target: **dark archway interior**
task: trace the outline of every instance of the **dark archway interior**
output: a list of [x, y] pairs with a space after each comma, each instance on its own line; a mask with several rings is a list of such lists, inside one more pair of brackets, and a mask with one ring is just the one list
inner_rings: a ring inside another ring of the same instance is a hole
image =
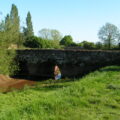
[[52, 78], [54, 78], [54, 68], [56, 64], [59, 66], [60, 69], [60, 65], [54, 60], [51, 60], [49, 59], [45, 62], [39, 62], [35, 64], [29, 63], [26, 62], [28, 61], [19, 61], [19, 70], [14, 77], [13, 75], [12, 77], [17, 78], [27, 79], [32, 80], [44, 80]]
[[25, 78], [26, 79], [28, 75], [29, 71], [28, 72], [27, 61], [18, 61], [19, 65], [18, 63], [19, 67], [19, 69], [14, 76], [12, 76], [10, 77], [17, 78], [23, 78], [24, 79]]
[[54, 60], [49, 59], [45, 62], [41, 62], [43, 63], [39, 62], [37, 64], [37, 71], [36, 72], [39, 77], [48, 78], [54, 78], [54, 69], [55, 65], [58, 65], [59, 68], [61, 68], [60, 64], [59, 64]]

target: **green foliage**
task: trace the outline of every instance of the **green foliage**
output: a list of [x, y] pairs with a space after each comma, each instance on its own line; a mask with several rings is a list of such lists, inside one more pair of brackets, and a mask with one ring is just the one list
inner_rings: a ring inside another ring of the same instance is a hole
[[27, 14], [26, 22], [26, 26], [28, 27], [23, 27], [23, 32], [22, 37], [21, 35], [23, 42], [24, 40], [23, 44], [27, 47], [34, 48], [39, 48], [39, 44], [36, 36], [34, 36], [33, 27], [31, 17], [31, 15], [29, 11]]
[[35, 36], [30, 36], [32, 37], [27, 37], [24, 43], [25, 46], [31, 48], [41, 48], [41, 46], [39, 38]]
[[26, 87], [22, 90], [18, 91], [14, 91], [10, 93], [4, 94], [0, 93], [0, 119], [3, 120], [36, 120], [119, 120], [120, 112], [120, 91], [119, 93], [120, 87], [120, 77], [119, 73], [120, 71], [120, 67], [118, 66], [114, 66], [110, 67], [107, 67], [95, 72], [88, 75], [80, 79], [75, 79], [72, 81], [67, 82], [69, 81], [64, 80], [58, 81], [50, 80], [43, 82], [37, 83], [37, 85], [33, 87]]
[[58, 41], [54, 40], [49, 40], [43, 39], [39, 37], [35, 36], [30, 36], [32, 37], [28, 37], [24, 43], [25, 46], [31, 48], [60, 48], [59, 43]]
[[10, 22], [11, 27], [9, 33], [10, 34], [12, 34], [12, 39], [13, 39], [12, 43], [15, 44], [19, 45], [19, 41], [20, 27], [20, 19], [18, 14], [18, 10], [16, 6], [17, 5], [12, 4], [12, 6], [10, 14], [10, 20], [11, 24]]
[[[8, 75], [12, 75], [16, 73], [14, 72], [18, 69], [17, 64], [15, 61], [16, 54], [14, 50], [8, 50], [8, 48], [10, 48], [12, 44], [16, 43], [16, 41], [14, 41], [14, 36], [11, 31], [11, 22], [10, 17], [8, 14], [7, 17], [4, 19], [6, 20], [1, 23], [0, 24], [0, 59], [1, 57], [0, 62], [0, 74]], [[16, 33], [15, 34], [16, 36]]]
[[50, 40], [42, 39], [40, 40], [41, 48], [54, 48], [57, 49], [62, 47], [60, 46], [58, 41], [54, 40]]
[[70, 46], [72, 43], [73, 45], [73, 40], [72, 36], [68, 35], [67, 35], [65, 36], [64, 36], [62, 40], [60, 42], [61, 45]]
[[114, 25], [109, 23], [107, 23], [102, 27], [101, 28], [98, 33], [98, 37], [102, 40], [108, 49], [110, 49], [115, 42], [118, 42], [120, 35], [119, 29]]
[[75, 47], [79, 46], [78, 45], [78, 44], [74, 42], [70, 44], [70, 46]]
[[12, 5], [11, 11], [9, 16], [9, 14], [6, 15], [5, 20], [2, 21], [2, 23], [0, 23], [0, 33], [1, 31], [0, 36], [1, 42], [2, 40], [5, 44], [4, 45], [4, 47], [8, 48], [12, 45], [14, 44], [15, 45], [18, 47], [22, 44], [21, 38], [20, 27], [20, 22], [18, 14], [18, 10], [16, 6], [13, 4]]
[[101, 42], [97, 42], [95, 45], [95, 48], [98, 49], [102, 49], [103, 48], [103, 44]]
[[4, 31], [4, 22], [3, 19], [0, 23], [0, 32]]
[[[24, 44], [26, 47], [33, 48], [60, 48], [59, 41], [61, 39], [61, 35], [59, 31], [55, 30], [45, 29], [41, 29], [43, 30], [39, 31], [39, 35], [42, 37], [32, 36], [28, 36], [30, 37], [25, 36], [25, 40]], [[27, 30], [25, 27], [24, 30], [24, 36], [25, 34], [26, 32], [27, 34]]]
[[31, 15], [29, 11], [27, 14], [26, 22], [27, 28], [25, 28], [25, 33], [26, 37], [30, 37], [34, 35], [32, 22], [31, 17]]
[[11, 20], [9, 14], [7, 14], [7, 16], [5, 18], [5, 24], [4, 29], [6, 32], [10, 32], [10, 31], [12, 27], [12, 25]]
[[84, 41], [80, 43], [77, 45], [82, 47], [80, 48], [89, 49], [94, 49], [95, 48], [95, 44], [92, 42]]
[[61, 33], [57, 30], [53, 29], [52, 31], [51, 29], [51, 37], [53, 41], [59, 41], [63, 38], [62, 37]]
[[1, 56], [0, 61], [0, 74], [9, 75], [14, 75], [15, 73], [18, 69], [17, 63], [15, 62], [15, 58], [16, 54], [14, 50], [12, 50], [0, 49], [0, 58]]
[[45, 28], [39, 31], [39, 37], [41, 37], [43, 39], [49, 40], [58, 41], [58, 42], [62, 39], [62, 35], [61, 34], [58, 30], [54, 29], [47, 29]]
[[9, 35], [7, 30], [5, 30], [5, 22], [3, 20], [0, 24], [0, 28], [1, 26], [0, 31], [0, 48], [8, 48], [10, 43], [11, 43], [11, 38], [10, 33]]

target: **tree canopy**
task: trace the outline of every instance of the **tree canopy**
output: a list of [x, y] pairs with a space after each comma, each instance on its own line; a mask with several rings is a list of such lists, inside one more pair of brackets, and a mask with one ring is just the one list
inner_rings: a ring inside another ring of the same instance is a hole
[[110, 49], [112, 45], [113, 44], [115, 44], [113, 43], [118, 41], [120, 37], [120, 33], [118, 28], [116, 28], [118, 27], [114, 25], [109, 23], [107, 23], [102, 27], [101, 27], [98, 33], [99, 40], [100, 39], [103, 41], [106, 46], [107, 44], [108, 49]]
[[71, 35], [67, 35], [65, 36], [64, 36], [62, 40], [60, 42], [61, 45], [69, 46], [73, 43], [73, 39]]
[[58, 30], [54, 29], [50, 29], [44, 28], [40, 30], [39, 33], [39, 37], [44, 38], [42, 39], [53, 40], [60, 41], [62, 39], [62, 35], [61, 34]]
[[25, 35], [28, 37], [34, 36], [33, 27], [32, 22], [32, 18], [30, 12], [27, 13], [26, 22], [27, 28], [24, 29], [26, 29], [25, 33], [26, 31]]

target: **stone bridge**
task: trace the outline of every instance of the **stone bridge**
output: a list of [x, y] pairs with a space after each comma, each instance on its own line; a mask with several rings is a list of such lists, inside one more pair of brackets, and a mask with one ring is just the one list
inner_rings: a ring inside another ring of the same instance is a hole
[[53, 72], [55, 64], [58, 64], [62, 73], [62, 76], [65, 77], [75, 77], [80, 76], [84, 74], [97, 69], [104, 66], [113, 65], [119, 65], [120, 63], [120, 51], [105, 51], [87, 50], [61, 50], [43, 49], [35, 49], [31, 50], [17, 50], [17, 59], [19, 63], [20, 69], [19, 73], [17, 74], [20, 76], [24, 76], [43, 77], [53, 77]]

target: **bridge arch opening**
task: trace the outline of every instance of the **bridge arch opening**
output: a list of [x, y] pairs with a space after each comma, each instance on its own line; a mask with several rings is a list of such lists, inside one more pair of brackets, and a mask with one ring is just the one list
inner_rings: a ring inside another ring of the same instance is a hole
[[57, 63], [57, 61], [49, 59], [47, 61], [43, 62], [38, 62], [37, 65], [37, 71], [35, 72], [39, 73], [39, 77], [45, 77], [50, 78], [54, 78], [54, 68], [56, 64], [57, 64], [61, 71], [61, 67], [60, 64]]
[[19, 69], [20, 69], [17, 74], [15, 77], [14, 75], [14, 77], [26, 79], [37, 80], [41, 80], [50, 79], [50, 78], [54, 79], [54, 68], [56, 64], [57, 64], [61, 71], [61, 66], [56, 60], [52, 59], [48, 59], [48, 60], [43, 62], [39, 61], [36, 63], [30, 63], [26, 61], [19, 61]]

